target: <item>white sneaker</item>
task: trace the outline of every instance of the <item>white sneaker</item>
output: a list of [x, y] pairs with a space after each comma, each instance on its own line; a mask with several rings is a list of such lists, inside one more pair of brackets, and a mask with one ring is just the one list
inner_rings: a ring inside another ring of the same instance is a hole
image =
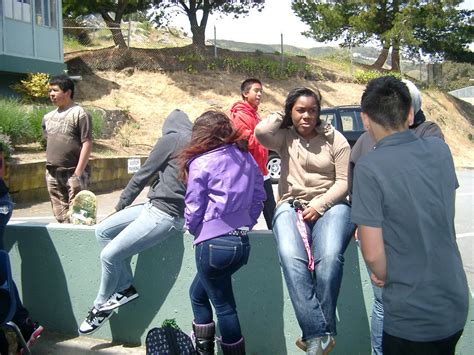
[[135, 288], [134, 289], [133, 285], [125, 290], [118, 292], [114, 293], [107, 301], [99, 307], [99, 311], [110, 311], [115, 309], [122, 305], [123, 305], [139, 297], [139, 295]]
[[335, 338], [331, 335], [327, 335], [321, 338], [321, 345], [323, 352], [324, 355], [326, 355], [330, 353], [334, 348], [336, 344]]
[[82, 323], [78, 330], [80, 334], [84, 335], [88, 335], [94, 333], [113, 315], [114, 311], [99, 311], [97, 308], [93, 307], [89, 312], [88, 316], [86, 318]]
[[[323, 337], [321, 337], [321, 348], [323, 352], [323, 355], [326, 355], [330, 353], [334, 348], [336, 344], [335, 338], [331, 335], [327, 335]], [[306, 352], [307, 350], [307, 344], [301, 338], [297, 338], [296, 343], [297, 347]]]

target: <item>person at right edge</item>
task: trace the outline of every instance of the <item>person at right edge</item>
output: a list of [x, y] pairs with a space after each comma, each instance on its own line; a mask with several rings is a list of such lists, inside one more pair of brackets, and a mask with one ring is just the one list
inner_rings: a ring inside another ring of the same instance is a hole
[[[413, 131], [417, 137], [426, 137], [430, 136], [437, 137], [444, 140], [443, 134], [439, 126], [434, 122], [426, 120], [423, 110], [421, 109], [422, 101], [420, 92], [416, 86], [410, 80], [402, 80], [407, 86], [409, 90], [411, 98], [411, 104], [414, 111], [414, 116], [413, 120], [409, 122], [409, 129]], [[383, 316], [382, 289], [372, 282], [374, 297], [371, 320], [371, 346], [373, 355], [383, 355], [382, 348]], [[352, 190], [353, 171], [355, 165], [361, 156], [374, 149], [375, 141], [372, 137], [369, 132], [365, 132], [356, 142], [351, 151], [348, 176], [349, 193], [351, 196]]]
[[317, 355], [329, 353], [335, 345], [336, 327], [336, 306], [342, 279], [344, 260], [344, 253], [356, 228], [350, 221], [350, 208], [346, 201], [347, 191], [347, 167], [349, 162], [350, 148], [346, 138], [329, 124], [324, 124], [320, 118], [321, 104], [321, 96], [319, 92], [304, 87], [290, 90], [285, 103], [284, 114], [275, 114], [261, 121], [255, 129], [256, 137], [263, 145], [279, 154], [281, 158], [281, 175], [278, 186], [279, 198], [273, 222], [273, 230], [276, 240], [281, 265], [290, 297], [303, 337], [297, 340], [296, 345], [308, 354]]
[[469, 299], [469, 290], [456, 240], [454, 220], [455, 208], [455, 194], [458, 184], [452, 156], [448, 146], [441, 139], [434, 137], [419, 138], [408, 128], [413, 118], [410, 94], [406, 84], [391, 76], [371, 80], [363, 93], [361, 103], [363, 125], [376, 142], [374, 149], [359, 159], [354, 170], [351, 219], [358, 227], [358, 236], [363, 257], [371, 273], [372, 282], [383, 288], [384, 319], [383, 323], [382, 350], [385, 355], [454, 355], [456, 345], [462, 333], [467, 318]]

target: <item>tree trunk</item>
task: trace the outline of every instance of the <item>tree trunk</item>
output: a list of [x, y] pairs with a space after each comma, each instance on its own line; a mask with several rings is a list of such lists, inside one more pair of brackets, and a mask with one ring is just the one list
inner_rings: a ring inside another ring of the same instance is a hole
[[401, 72], [400, 71], [400, 58], [399, 47], [398, 43], [393, 43], [391, 57], [391, 71]]
[[108, 22], [106, 21], [107, 26], [110, 30], [112, 34], [115, 46], [119, 47], [120, 48], [127, 48], [127, 45], [123, 36], [120, 26], [122, 24], [113, 22]]
[[119, 1], [118, 5], [119, 5], [115, 13], [115, 19], [112, 18], [107, 11], [103, 10], [100, 11], [101, 15], [110, 31], [111, 31], [115, 46], [117, 46], [120, 48], [127, 48], [127, 45], [124, 39], [121, 29], [120, 30], [122, 16], [125, 8], [124, 2]]
[[191, 27], [191, 29], [193, 36], [193, 43], [192, 41], [193, 46], [200, 48], [204, 48], [205, 46], [205, 27], [197, 26], [193, 27]]
[[378, 70], [382, 69], [382, 68], [386, 61], [388, 57], [389, 51], [390, 46], [386, 47], [385, 44], [380, 54], [376, 61], [372, 64], [372, 67]]

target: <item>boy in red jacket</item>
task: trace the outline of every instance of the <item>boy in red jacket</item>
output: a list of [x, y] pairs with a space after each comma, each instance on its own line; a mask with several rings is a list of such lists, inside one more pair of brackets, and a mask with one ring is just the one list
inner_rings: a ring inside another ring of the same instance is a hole
[[260, 121], [258, 110], [263, 92], [263, 87], [260, 80], [253, 78], [249, 78], [242, 82], [240, 89], [243, 100], [236, 102], [232, 107], [230, 111], [230, 117], [235, 129], [240, 133], [242, 137], [248, 141], [248, 148], [250, 153], [254, 158], [264, 177], [264, 187], [267, 197], [264, 203], [263, 213], [268, 229], [272, 230], [272, 221], [276, 205], [273, 193], [272, 184], [267, 170], [268, 150], [257, 141], [254, 132], [256, 126]]

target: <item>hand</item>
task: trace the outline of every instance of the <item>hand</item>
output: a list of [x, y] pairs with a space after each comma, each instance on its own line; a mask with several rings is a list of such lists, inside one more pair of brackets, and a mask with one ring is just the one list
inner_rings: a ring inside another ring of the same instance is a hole
[[307, 222], [316, 222], [317, 220], [321, 215], [312, 207], [308, 207], [304, 209], [303, 214], [303, 219]]
[[82, 190], [82, 185], [80, 177], [75, 175], [72, 175], [68, 180], [68, 185], [72, 190], [75, 196], [78, 192]]
[[358, 228], [356, 228], [354, 232], [354, 237], [355, 241], [359, 241], [358, 234]]
[[384, 287], [385, 282], [379, 279], [374, 275], [376, 274], [371, 273], [371, 281], [377, 286], [382, 288], [383, 287]]

